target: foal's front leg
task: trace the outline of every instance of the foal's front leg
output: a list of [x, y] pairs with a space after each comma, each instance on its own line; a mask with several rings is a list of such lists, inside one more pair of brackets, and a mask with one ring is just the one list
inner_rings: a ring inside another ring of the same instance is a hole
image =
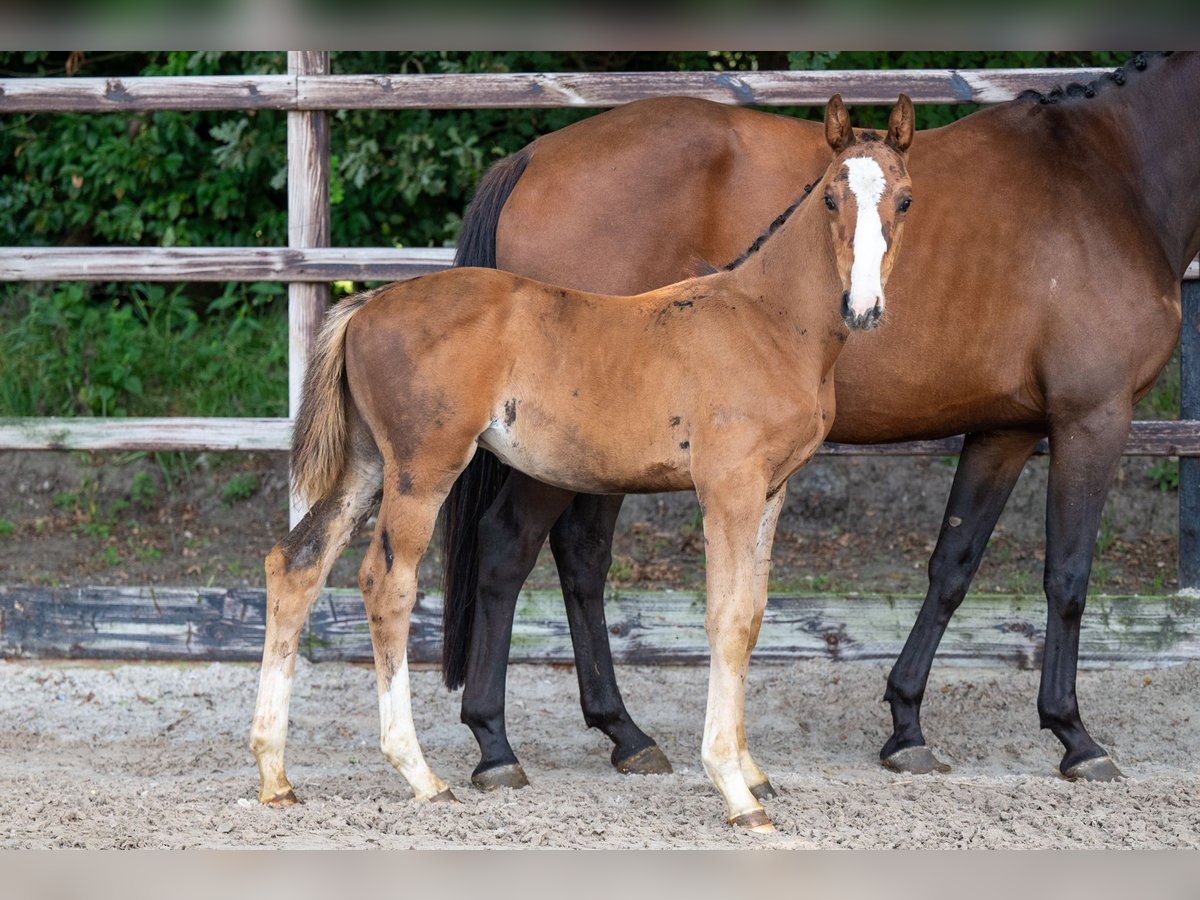
[[727, 803], [727, 822], [761, 834], [774, 830], [772, 823], [748, 783], [746, 775], [766, 781], [746, 750], [744, 724], [745, 678], [765, 603], [765, 578], [756, 577], [761, 535], [772, 532], [781, 499], [767, 500], [767, 480], [757, 468], [726, 473], [705, 483], [697, 482], [697, 490], [704, 516], [707, 566], [707, 608], [705, 625], [710, 647], [710, 679], [702, 752], [703, 766]]

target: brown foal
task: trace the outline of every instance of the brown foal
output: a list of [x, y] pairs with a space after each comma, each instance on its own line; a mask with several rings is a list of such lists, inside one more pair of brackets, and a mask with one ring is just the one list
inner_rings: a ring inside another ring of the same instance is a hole
[[417, 570], [444, 498], [479, 446], [552, 488], [565, 508], [574, 493], [696, 490], [704, 515], [708, 592], [706, 623], [712, 657], [702, 756], [705, 769], [725, 799], [729, 822], [759, 832], [773, 829], [758, 799], [769, 794], [769, 782], [748, 751], [743, 723], [744, 681], [765, 605], [771, 545], [788, 478], [811, 457], [833, 424], [833, 368], [851, 329], [871, 329], [882, 320], [884, 286], [893, 265], [912, 191], [904, 163], [913, 132], [912, 104], [904, 96], [892, 111], [887, 135], [855, 137], [840, 97], [826, 108], [825, 137], [834, 157], [824, 174], [777, 222], [770, 239], [737, 266], [626, 299], [565, 289], [490, 269], [461, 268], [393, 285], [344, 301], [329, 314], [309, 369], [292, 451], [296, 487], [313, 509], [267, 557], [267, 624], [262, 674], [251, 740], [261, 775], [260, 801], [279, 805], [296, 801], [282, 765], [290, 688], [302, 622], [356, 524], [371, 512], [382, 482], [379, 520], [359, 577], [369, 617], [376, 664], [383, 752], [421, 799], [453, 799], [446, 785], [425, 763], [412, 726], [406, 656], [409, 616], [416, 600]]

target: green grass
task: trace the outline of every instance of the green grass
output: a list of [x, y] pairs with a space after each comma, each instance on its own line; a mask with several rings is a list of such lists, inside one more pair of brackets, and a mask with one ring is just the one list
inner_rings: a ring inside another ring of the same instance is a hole
[[0, 416], [285, 416], [287, 411], [287, 322], [272, 286], [264, 286], [260, 301], [230, 303], [226, 294], [211, 300], [185, 292], [186, 285], [133, 284], [124, 286], [116, 299], [93, 284], [72, 283], [56, 285], [14, 284], [0, 290], [0, 306], [4, 311], [0, 337]]

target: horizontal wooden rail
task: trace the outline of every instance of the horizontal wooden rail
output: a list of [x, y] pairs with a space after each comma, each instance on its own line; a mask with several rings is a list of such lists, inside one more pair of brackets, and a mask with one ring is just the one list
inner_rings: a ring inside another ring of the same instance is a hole
[[275, 247], [251, 248], [239, 247], [0, 247], [0, 281], [166, 281], [170, 282], [271, 281], [308, 282], [398, 280], [447, 268], [453, 260], [454, 248], [313, 248], [299, 249]]
[[[0, 419], [0, 450], [90, 450], [285, 451], [290, 447], [291, 420], [280, 418], [83, 418], [22, 417]], [[1125, 450], [1125, 455], [1200, 457], [1200, 421], [1173, 420], [1134, 422]], [[830, 456], [948, 456], [960, 453], [962, 437], [937, 440], [868, 445], [825, 443], [818, 454]], [[1034, 452], [1043, 454], [1049, 451], [1044, 440]]]
[[97, 78], [0, 78], [0, 113], [242, 110], [261, 109], [301, 110], [434, 108], [445, 109], [493, 108], [608, 107], [654, 96], [688, 95], [727, 103], [771, 106], [824, 104], [833, 93], [840, 93], [848, 103], [889, 104], [903, 91], [918, 103], [991, 103], [1007, 101], [1025, 89], [1047, 90], [1056, 85], [1094, 79], [1109, 69], [1040, 69], [770, 71], [704, 72], [333, 75], [317, 76], [266, 75]]
[[30, 450], [259, 451], [277, 451], [289, 449], [292, 421], [281, 418], [82, 418], [22, 417], [18, 418], [0, 418], [0, 449]]
[[[180, 248], [144, 247], [0, 247], [0, 282], [7, 281], [273, 281], [306, 282], [399, 280], [440, 270], [451, 265], [455, 248], [244, 248], [196, 247]], [[1200, 279], [1200, 265], [1194, 260], [1185, 273], [1185, 279]]]
[[[76, 588], [0, 587], [0, 658], [261, 660], [264, 635], [265, 591], [261, 589], [92, 587]], [[915, 596], [809, 597], [771, 595], [754, 655], [756, 663], [810, 658], [893, 661], [902, 648], [922, 601]], [[1082, 666], [1166, 664], [1200, 659], [1200, 600], [1170, 597], [1115, 597], [1090, 596], [1083, 621], [1078, 655]], [[604, 604], [614, 659], [625, 664], [707, 664], [704, 595], [690, 592], [612, 592]], [[937, 652], [939, 665], [1011, 665], [1038, 668], [1044, 651], [1046, 620], [1044, 597], [971, 594], [958, 611]], [[324, 590], [314, 605], [298, 647], [312, 661], [373, 661], [369, 628], [360, 592], [352, 590]], [[574, 659], [560, 592], [527, 590], [521, 594], [521, 613], [514, 622], [511, 659], [516, 662], [571, 663]], [[407, 657], [412, 664], [437, 664], [441, 659], [442, 605], [439, 596], [419, 595], [411, 620]]]

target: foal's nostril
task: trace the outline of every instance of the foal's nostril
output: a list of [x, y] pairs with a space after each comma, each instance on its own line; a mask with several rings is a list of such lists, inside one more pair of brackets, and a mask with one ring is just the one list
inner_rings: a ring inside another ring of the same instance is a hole
[[841, 314], [848, 321], [853, 318], [853, 314], [850, 309], [849, 291], [844, 291], [842, 295]]

